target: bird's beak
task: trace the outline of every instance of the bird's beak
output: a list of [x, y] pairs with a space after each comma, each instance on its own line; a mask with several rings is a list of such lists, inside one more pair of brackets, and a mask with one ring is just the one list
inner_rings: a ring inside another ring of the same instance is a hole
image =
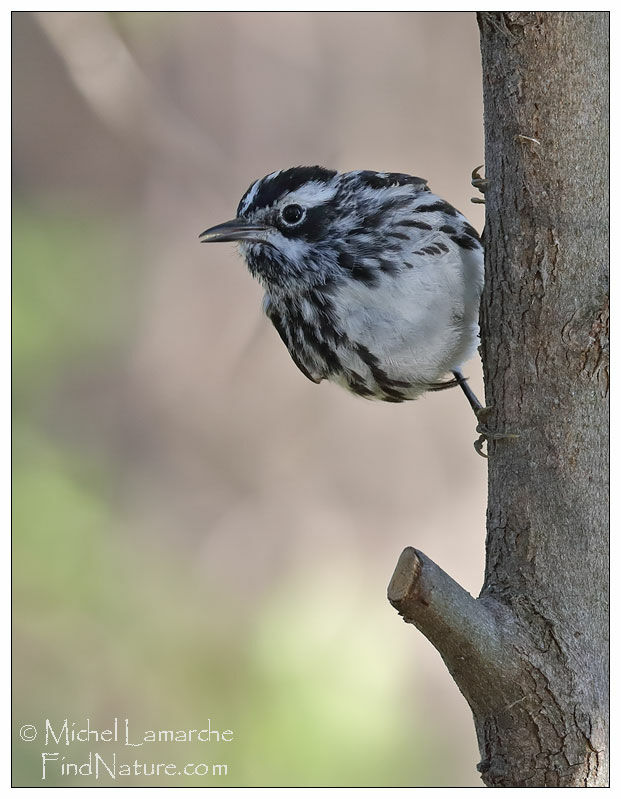
[[198, 236], [202, 243], [214, 242], [253, 241], [264, 241], [264, 235], [267, 229], [266, 225], [252, 224], [241, 218], [237, 218], [207, 229]]

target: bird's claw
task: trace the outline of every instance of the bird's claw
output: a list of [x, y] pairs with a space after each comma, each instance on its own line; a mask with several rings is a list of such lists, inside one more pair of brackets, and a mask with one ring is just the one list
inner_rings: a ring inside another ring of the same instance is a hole
[[495, 432], [489, 429], [485, 423], [489, 416], [493, 406], [487, 406], [475, 411], [479, 423], [476, 428], [476, 432], [480, 434], [478, 439], [474, 443], [474, 447], [477, 453], [486, 459], [488, 456], [483, 450], [483, 445], [486, 441], [508, 439], [515, 439], [519, 438], [519, 434], [504, 432]]
[[[471, 172], [471, 183], [480, 193], [484, 195], [489, 185], [489, 181], [480, 175], [479, 170], [483, 168], [484, 165], [479, 165]], [[483, 198], [475, 197], [470, 199], [472, 203], [481, 204], [485, 204], [485, 199]]]

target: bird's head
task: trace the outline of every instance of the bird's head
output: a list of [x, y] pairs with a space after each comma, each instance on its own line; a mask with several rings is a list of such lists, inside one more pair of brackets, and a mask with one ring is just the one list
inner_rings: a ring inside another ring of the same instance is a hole
[[260, 280], [266, 288], [289, 290], [324, 285], [356, 268], [356, 264], [386, 256], [386, 229], [412, 200], [413, 196], [427, 189], [425, 180], [407, 175], [361, 171], [341, 174], [319, 166], [305, 167], [301, 166], [272, 173], [252, 183], [239, 203], [236, 218], [208, 229], [199, 235], [202, 242], [237, 242], [252, 274]]

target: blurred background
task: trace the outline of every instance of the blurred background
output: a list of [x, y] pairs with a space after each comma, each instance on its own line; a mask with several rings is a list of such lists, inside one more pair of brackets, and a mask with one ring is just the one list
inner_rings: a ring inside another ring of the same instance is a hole
[[[116, 785], [357, 786], [479, 785], [475, 735], [468, 707], [432, 646], [388, 605], [385, 590], [403, 546], [419, 547], [476, 596], [484, 565], [486, 463], [474, 453], [475, 421], [460, 391], [446, 391], [404, 405], [367, 403], [325, 383], [315, 387], [300, 374], [261, 311], [261, 289], [247, 272], [233, 245], [199, 246], [199, 231], [230, 218], [249, 183], [272, 170], [302, 164], [408, 172], [428, 179], [434, 191], [454, 204], [481, 230], [483, 207], [470, 204], [470, 171], [484, 160], [478, 34], [472, 13], [13, 13], [14, 729], [14, 785], [41, 785], [41, 740], [24, 744], [16, 734], [21, 724], [54, 721], [102, 729], [129, 717], [133, 736], [147, 729], [231, 728], [231, 744], [151, 744], [127, 752], [110, 744], [62, 747], [61, 755], [80, 765], [91, 750], [123, 761], [228, 764], [228, 776], [126, 777]], [[60, 764], [50, 764], [45, 785], [115, 784], [107, 778], [61, 776]], [[477, 394], [482, 395], [479, 359], [465, 369]]]

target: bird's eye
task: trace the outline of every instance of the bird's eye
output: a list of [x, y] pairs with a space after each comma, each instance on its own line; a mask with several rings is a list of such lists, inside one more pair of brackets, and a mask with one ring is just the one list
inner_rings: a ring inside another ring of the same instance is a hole
[[288, 225], [294, 225], [300, 222], [304, 216], [305, 211], [299, 204], [291, 204], [284, 207], [281, 211], [280, 215], [283, 221]]

